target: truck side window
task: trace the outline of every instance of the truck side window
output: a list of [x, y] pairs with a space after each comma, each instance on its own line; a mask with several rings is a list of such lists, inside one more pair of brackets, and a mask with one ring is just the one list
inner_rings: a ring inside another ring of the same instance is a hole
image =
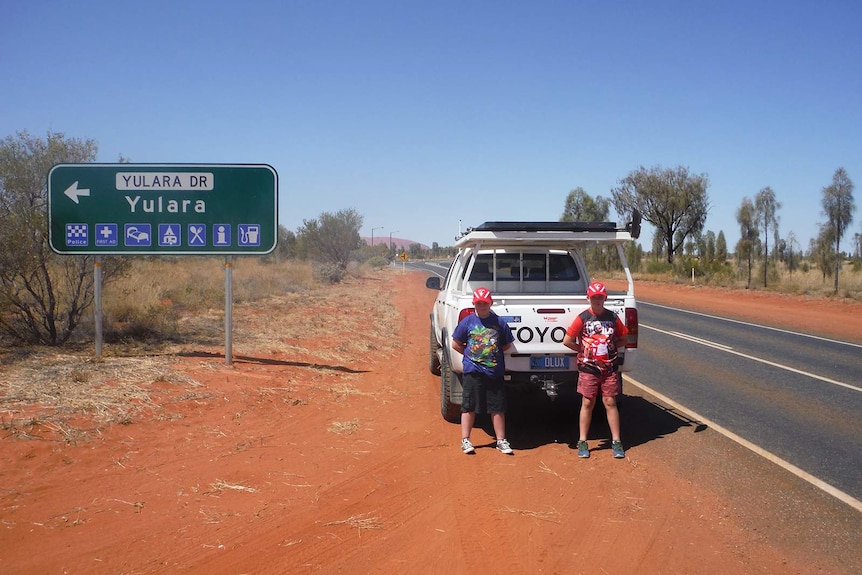
[[485, 261], [477, 260], [473, 267], [470, 277], [470, 282], [487, 282], [493, 279], [489, 264]]

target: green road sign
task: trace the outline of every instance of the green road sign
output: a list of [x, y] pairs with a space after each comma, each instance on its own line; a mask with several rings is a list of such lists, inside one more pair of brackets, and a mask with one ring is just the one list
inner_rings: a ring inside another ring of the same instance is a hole
[[227, 164], [61, 164], [53, 167], [48, 175], [48, 209], [50, 246], [56, 252], [62, 254], [132, 254], [187, 255], [218, 254], [249, 255], [270, 253], [277, 245], [277, 172], [269, 165]]

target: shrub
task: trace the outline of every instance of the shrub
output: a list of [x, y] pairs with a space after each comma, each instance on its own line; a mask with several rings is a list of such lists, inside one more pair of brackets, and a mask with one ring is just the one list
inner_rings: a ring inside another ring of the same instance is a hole
[[389, 261], [387, 258], [380, 256], [374, 256], [369, 259], [366, 263], [371, 267], [375, 269], [381, 269], [385, 267], [389, 266]]
[[646, 267], [646, 273], [653, 275], [661, 275], [670, 273], [672, 271], [673, 265], [663, 260], [648, 260]]
[[332, 284], [339, 283], [344, 279], [345, 273], [345, 269], [339, 265], [328, 263], [324, 263], [318, 264], [314, 267], [314, 276], [320, 281]]

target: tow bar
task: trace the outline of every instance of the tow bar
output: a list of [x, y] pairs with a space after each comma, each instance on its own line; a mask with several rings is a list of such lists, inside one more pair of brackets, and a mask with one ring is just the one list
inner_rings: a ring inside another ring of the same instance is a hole
[[559, 385], [552, 379], [540, 379], [540, 377], [536, 375], [530, 375], [530, 381], [532, 385], [541, 385], [541, 388], [551, 400], [555, 400], [558, 394], [557, 390]]

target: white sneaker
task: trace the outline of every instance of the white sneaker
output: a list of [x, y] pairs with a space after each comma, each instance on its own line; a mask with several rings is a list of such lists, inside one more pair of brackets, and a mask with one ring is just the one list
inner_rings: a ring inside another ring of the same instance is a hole
[[507, 439], [503, 438], [504, 439], [498, 439], [497, 442], [496, 447], [501, 453], [509, 455], [514, 453]]
[[461, 448], [464, 454], [471, 454], [475, 452], [474, 446], [472, 444], [469, 438], [463, 438], [461, 444]]

